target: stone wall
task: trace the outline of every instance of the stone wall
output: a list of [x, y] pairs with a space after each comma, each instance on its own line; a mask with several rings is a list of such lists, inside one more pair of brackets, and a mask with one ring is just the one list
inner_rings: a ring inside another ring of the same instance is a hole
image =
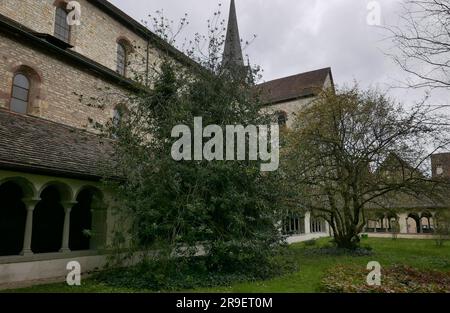
[[[146, 69], [147, 63], [147, 53], [149, 56], [149, 65], [157, 64], [160, 57], [160, 51], [150, 45], [147, 52], [147, 40], [119, 22], [114, 19], [104, 12], [85, 0], [78, 0], [81, 6], [81, 25], [77, 26], [72, 26], [70, 43], [75, 51], [115, 71], [117, 68], [117, 45], [118, 41], [123, 41], [128, 43], [132, 52], [129, 57], [130, 67], [126, 75], [131, 78], [134, 77], [134, 71], [141, 73]], [[55, 13], [56, 5], [64, 1], [56, 0], [0, 0], [0, 14], [4, 15], [39, 33], [54, 34]]]
[[[111, 118], [115, 106], [124, 101], [125, 91], [107, 82], [99, 76], [95, 76], [85, 70], [70, 65], [64, 62], [25, 45], [0, 35], [0, 107], [8, 109], [10, 100], [13, 77], [16, 71], [23, 68], [34, 73], [36, 78], [31, 82], [32, 96], [30, 103], [29, 114], [37, 116], [60, 123], [79, 128], [89, 128], [89, 118], [102, 124]], [[106, 105], [103, 109], [98, 100], [103, 100]]]

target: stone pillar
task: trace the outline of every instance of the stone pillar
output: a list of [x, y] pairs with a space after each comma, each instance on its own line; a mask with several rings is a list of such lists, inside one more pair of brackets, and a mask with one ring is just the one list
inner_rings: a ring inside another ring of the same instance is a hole
[[406, 213], [401, 213], [403, 214], [398, 214], [399, 232], [403, 234], [404, 234], [408, 233], [407, 220], [408, 218]]
[[310, 234], [311, 232], [310, 221], [311, 223], [311, 214], [309, 211], [305, 213], [305, 220], [304, 218], [305, 224], [305, 234]]
[[418, 225], [419, 229], [419, 233], [422, 234], [423, 232], [422, 221], [422, 217], [419, 216]]
[[63, 232], [62, 247], [59, 252], [70, 252], [69, 245], [70, 225], [70, 218], [72, 207], [77, 203], [75, 202], [65, 202], [61, 204], [64, 206], [65, 214]]
[[40, 200], [41, 199], [24, 199], [23, 201], [26, 206], [27, 213], [26, 220], [24, 238], [23, 249], [21, 253], [22, 256], [32, 255], [33, 253], [31, 249], [32, 235], [33, 222], [33, 218], [34, 210], [37, 204]]

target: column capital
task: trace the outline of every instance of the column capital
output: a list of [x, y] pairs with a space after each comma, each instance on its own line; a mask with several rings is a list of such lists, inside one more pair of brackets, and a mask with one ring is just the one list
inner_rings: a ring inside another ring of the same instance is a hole
[[22, 201], [26, 206], [27, 210], [29, 211], [31, 210], [32, 212], [35, 208], [35, 206], [42, 200], [39, 198], [26, 198], [22, 199]]
[[75, 201], [63, 201], [65, 202], [61, 202], [62, 207], [63, 205], [64, 210], [70, 212], [72, 210], [73, 206], [74, 206], [79, 202]]

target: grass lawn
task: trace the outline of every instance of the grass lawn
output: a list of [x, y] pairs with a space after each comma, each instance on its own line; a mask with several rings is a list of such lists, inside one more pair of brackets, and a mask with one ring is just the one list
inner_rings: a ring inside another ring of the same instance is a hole
[[[327, 270], [333, 266], [346, 264], [353, 265], [359, 265], [364, 269], [369, 261], [378, 261], [382, 267], [396, 264], [407, 265], [421, 269], [433, 269], [439, 271], [450, 272], [450, 243], [443, 247], [437, 247], [433, 240], [413, 240], [399, 239], [395, 241], [391, 239], [363, 239], [362, 245], [372, 247], [374, 254], [370, 256], [364, 256], [360, 257], [348, 256], [312, 255], [306, 251], [328, 243], [329, 239], [322, 239], [318, 242], [316, 247], [307, 247], [303, 243], [292, 245], [291, 248], [295, 253], [300, 268], [297, 272], [267, 281], [242, 283], [231, 286], [206, 289], [188, 290], [188, 292], [223, 292], [254, 293], [277, 292], [308, 293], [321, 291], [321, 281]], [[89, 293], [110, 292], [146, 292], [146, 290], [139, 290], [115, 288], [86, 279], [80, 287], [70, 287], [65, 284], [56, 284], [39, 286], [7, 292], [85, 292]]]

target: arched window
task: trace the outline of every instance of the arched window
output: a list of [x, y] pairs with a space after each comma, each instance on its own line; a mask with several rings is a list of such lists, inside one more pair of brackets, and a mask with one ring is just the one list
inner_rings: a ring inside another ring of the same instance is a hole
[[119, 107], [117, 107], [114, 109], [112, 121], [115, 128], [117, 128], [119, 127], [122, 120], [122, 117], [123, 113], [121, 108]]
[[61, 6], [56, 8], [55, 21], [54, 36], [59, 39], [67, 43], [70, 43], [71, 28], [67, 21], [68, 12]]
[[118, 73], [123, 76], [127, 75], [126, 74], [127, 60], [127, 51], [126, 47], [123, 43], [119, 42], [117, 46], [117, 73]]
[[287, 124], [287, 113], [283, 111], [279, 111], [278, 113], [277, 111], [277, 115], [278, 125], [281, 127], [285, 127]]
[[12, 92], [10, 106], [10, 110], [17, 113], [26, 114], [28, 110], [29, 99], [30, 87], [30, 81], [27, 76], [21, 73], [17, 73], [14, 77], [13, 82]]

